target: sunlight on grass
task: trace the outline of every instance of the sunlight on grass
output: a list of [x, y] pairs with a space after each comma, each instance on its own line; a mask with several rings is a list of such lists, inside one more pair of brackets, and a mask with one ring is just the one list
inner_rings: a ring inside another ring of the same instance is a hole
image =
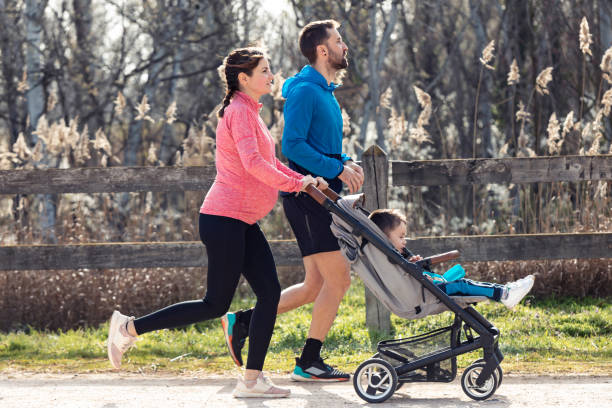
[[[602, 299], [550, 299], [542, 301], [531, 301], [529, 305], [518, 305], [513, 312], [494, 302], [478, 305], [478, 310], [501, 330], [500, 346], [505, 358], [503, 365], [506, 372], [562, 373], [566, 372], [609, 373], [612, 369], [612, 308], [609, 301]], [[0, 334], [0, 370], [24, 369], [34, 371], [112, 371], [106, 359], [106, 343], [107, 324], [96, 328], [51, 332], [31, 331]], [[176, 373], [196, 371], [215, 372], [233, 370], [234, 366], [227, 354], [219, 320], [213, 320], [177, 330], [164, 330], [146, 334], [126, 356], [123, 363], [126, 371], [147, 372], [163, 371]], [[372, 355], [377, 342], [387, 337], [368, 331], [365, 326], [365, 312], [362, 283], [356, 280], [342, 303], [336, 321], [327, 338], [322, 352], [329, 362], [344, 370], [353, 371], [357, 365]], [[266, 363], [266, 370], [284, 372], [291, 370], [305, 340], [310, 322], [311, 306], [307, 306], [278, 317]], [[409, 321], [393, 316], [394, 337], [408, 337], [451, 324], [452, 320], [450, 312], [414, 321]], [[232, 310], [249, 307], [254, 304], [254, 298], [234, 299]], [[464, 367], [480, 356], [479, 351], [458, 357], [459, 366]]]

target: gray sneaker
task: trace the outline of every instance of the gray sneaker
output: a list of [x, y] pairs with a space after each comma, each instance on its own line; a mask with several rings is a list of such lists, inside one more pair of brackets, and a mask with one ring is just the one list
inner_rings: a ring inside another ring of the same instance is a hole
[[118, 311], [114, 311], [111, 317], [109, 327], [109, 331], [107, 343], [107, 349], [108, 357], [112, 365], [115, 369], [119, 369], [121, 366], [121, 359], [123, 354], [136, 342], [138, 338], [129, 334], [127, 331], [126, 326], [127, 322], [134, 319], [134, 317], [129, 317], [122, 314]]
[[511, 309], [517, 305], [529, 292], [533, 286], [535, 277], [533, 275], [529, 275], [524, 278], [517, 280], [517, 281], [506, 284], [506, 288], [502, 296], [501, 301], [507, 308]]
[[285, 398], [289, 396], [291, 392], [290, 389], [282, 388], [276, 386], [266, 377], [261, 373], [251, 387], [247, 387], [245, 380], [241, 377], [239, 377], [236, 387], [233, 392], [233, 396], [236, 398]]

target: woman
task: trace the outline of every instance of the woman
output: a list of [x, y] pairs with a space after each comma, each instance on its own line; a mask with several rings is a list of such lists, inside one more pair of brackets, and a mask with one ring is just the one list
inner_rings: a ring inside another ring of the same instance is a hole
[[273, 76], [263, 51], [256, 48], [243, 48], [231, 51], [218, 71], [226, 86], [226, 94], [218, 114], [220, 119], [216, 132], [216, 178], [200, 209], [199, 232], [208, 254], [207, 292], [204, 299], [178, 303], [137, 319], [114, 312], [110, 320], [108, 346], [108, 356], [113, 366], [119, 369], [123, 353], [134, 344], [138, 335], [151, 331], [181, 326], [222, 316], [227, 312], [239, 281], [240, 275], [244, 275], [257, 297], [257, 301], [252, 317], [248, 358], [244, 377], [239, 377], [234, 393], [235, 397], [288, 397], [290, 390], [276, 387], [261, 373], [276, 318], [276, 311], [280, 295], [280, 287], [270, 246], [256, 222], [269, 213], [277, 199], [278, 191], [298, 192], [304, 190], [307, 185], [319, 183], [311, 176], [304, 176], [286, 167], [276, 158], [274, 141], [259, 114], [261, 96], [271, 92]]

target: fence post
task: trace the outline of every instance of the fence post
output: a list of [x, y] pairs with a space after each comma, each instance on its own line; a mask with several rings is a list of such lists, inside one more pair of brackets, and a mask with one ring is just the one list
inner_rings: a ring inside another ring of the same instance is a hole
[[[389, 162], [385, 152], [377, 145], [373, 145], [366, 150], [362, 155], [362, 163], [365, 177], [364, 182], [363, 189], [365, 196], [365, 208], [370, 211], [381, 208], [387, 208], [388, 204], [387, 194], [388, 189]], [[389, 310], [370, 292], [368, 288], [365, 288], [366, 316], [366, 324], [369, 329], [373, 329], [387, 334], [391, 332], [390, 314]]]

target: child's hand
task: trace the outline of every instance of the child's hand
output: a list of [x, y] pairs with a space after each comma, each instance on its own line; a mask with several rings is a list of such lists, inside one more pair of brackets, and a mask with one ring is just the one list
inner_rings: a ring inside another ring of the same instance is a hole
[[413, 255], [410, 259], [409, 257], [409, 261], [413, 263], [418, 261], [423, 260], [422, 256], [418, 255]]

